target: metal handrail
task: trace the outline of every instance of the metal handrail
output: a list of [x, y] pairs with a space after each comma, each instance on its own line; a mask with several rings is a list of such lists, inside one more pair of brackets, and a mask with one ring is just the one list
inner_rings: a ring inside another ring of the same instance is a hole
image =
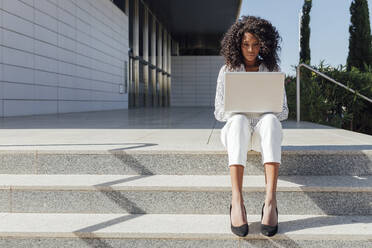
[[339, 86], [340, 86], [348, 90], [353, 93], [355, 93], [359, 96], [368, 101], [372, 103], [372, 99], [369, 98], [344, 85], [344, 84], [338, 82], [326, 75], [318, 71], [306, 64], [302, 63], [297, 66], [296, 85], [296, 94], [297, 98], [296, 102], [297, 102], [296, 106], [297, 114], [297, 123], [301, 122], [300, 121], [300, 67], [303, 66], [308, 69], [318, 74], [323, 77]]

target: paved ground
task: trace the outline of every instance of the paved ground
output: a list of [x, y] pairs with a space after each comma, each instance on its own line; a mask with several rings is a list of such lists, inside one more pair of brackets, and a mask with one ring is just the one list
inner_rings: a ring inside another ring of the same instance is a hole
[[[200, 151], [223, 151], [224, 149], [220, 141], [220, 130], [225, 123], [216, 121], [213, 114], [214, 108], [170, 107], [172, 108], [143, 108], [113, 111], [76, 113], [55, 115], [46, 115], [22, 117], [0, 118], [0, 150], [118, 150], [177, 150]], [[284, 136], [281, 150], [372, 150], [372, 136], [322, 125], [306, 122], [298, 122], [291, 120], [282, 121]]]

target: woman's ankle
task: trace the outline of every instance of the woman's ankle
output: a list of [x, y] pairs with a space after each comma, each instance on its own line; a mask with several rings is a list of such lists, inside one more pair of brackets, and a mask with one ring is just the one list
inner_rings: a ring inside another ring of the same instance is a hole
[[231, 202], [234, 203], [242, 203], [244, 202], [243, 197], [241, 193], [233, 193], [232, 196]]
[[265, 203], [266, 207], [268, 205], [272, 205], [276, 206], [277, 205], [277, 201], [275, 197], [266, 197], [265, 199]]

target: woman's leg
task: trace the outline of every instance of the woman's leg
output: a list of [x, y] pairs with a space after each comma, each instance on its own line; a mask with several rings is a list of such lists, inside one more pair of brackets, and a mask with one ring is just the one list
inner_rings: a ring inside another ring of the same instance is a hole
[[245, 216], [243, 205], [244, 203], [242, 192], [244, 170], [246, 163], [248, 149], [248, 145], [250, 141], [251, 135], [249, 123], [246, 115], [236, 114], [230, 118], [221, 132], [221, 138], [223, 145], [227, 148], [229, 160], [229, 165], [231, 178], [232, 188], [232, 199], [231, 203], [232, 205], [231, 216], [232, 226], [238, 226], [247, 223]]
[[262, 222], [262, 224], [270, 225], [274, 226], [277, 224], [276, 211], [277, 204], [276, 197], [276, 193], [278, 174], [279, 168], [281, 161], [281, 143], [283, 138], [282, 127], [280, 122], [274, 114], [269, 113], [261, 116], [260, 120], [254, 130], [259, 133], [260, 139], [261, 150], [262, 156], [262, 163], [264, 164], [265, 178], [265, 187], [266, 191], [264, 212]]
[[277, 224], [276, 211], [277, 204], [276, 197], [277, 180], [278, 176], [278, 172], [280, 163], [270, 162], [268, 162], [264, 164], [265, 174], [265, 185], [266, 193], [265, 202], [264, 213], [262, 221], [262, 224], [275, 226]]
[[230, 165], [230, 171], [232, 187], [232, 198], [231, 202], [232, 206], [231, 215], [231, 221], [233, 226], [239, 226], [244, 224], [248, 222], [247, 221], [245, 217], [244, 209], [243, 207], [244, 201], [242, 193], [242, 189], [244, 170], [244, 166], [239, 164], [235, 164], [237, 165]]

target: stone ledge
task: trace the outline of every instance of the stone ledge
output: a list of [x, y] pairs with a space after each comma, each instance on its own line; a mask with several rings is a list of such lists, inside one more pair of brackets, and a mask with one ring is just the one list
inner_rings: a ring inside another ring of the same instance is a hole
[[[111, 191], [115, 190], [126, 191], [224, 191], [231, 192], [231, 179], [229, 175], [125, 175], [32, 175], [0, 174], [0, 189], [5, 190], [55, 190], [59, 191], [68, 190], [91, 191]], [[277, 191], [306, 192], [372, 192], [372, 176], [279, 176], [277, 186]], [[243, 187], [244, 192], [265, 192], [265, 179], [263, 175], [251, 175], [244, 176]]]
[[[0, 232], [0, 237], [55, 237], [78, 238], [141, 238], [192, 239], [234, 239], [238, 238], [230, 231], [230, 221], [228, 215], [198, 215], [188, 214], [184, 215], [162, 214], [41, 214], [19, 213], [1, 213]], [[337, 216], [315, 215], [283, 215], [279, 215], [279, 231], [272, 239], [302, 239], [325, 240], [370, 240], [372, 233], [372, 216]], [[243, 239], [268, 239], [259, 232], [260, 220], [260, 215], [248, 215], [247, 217], [251, 232]]]

